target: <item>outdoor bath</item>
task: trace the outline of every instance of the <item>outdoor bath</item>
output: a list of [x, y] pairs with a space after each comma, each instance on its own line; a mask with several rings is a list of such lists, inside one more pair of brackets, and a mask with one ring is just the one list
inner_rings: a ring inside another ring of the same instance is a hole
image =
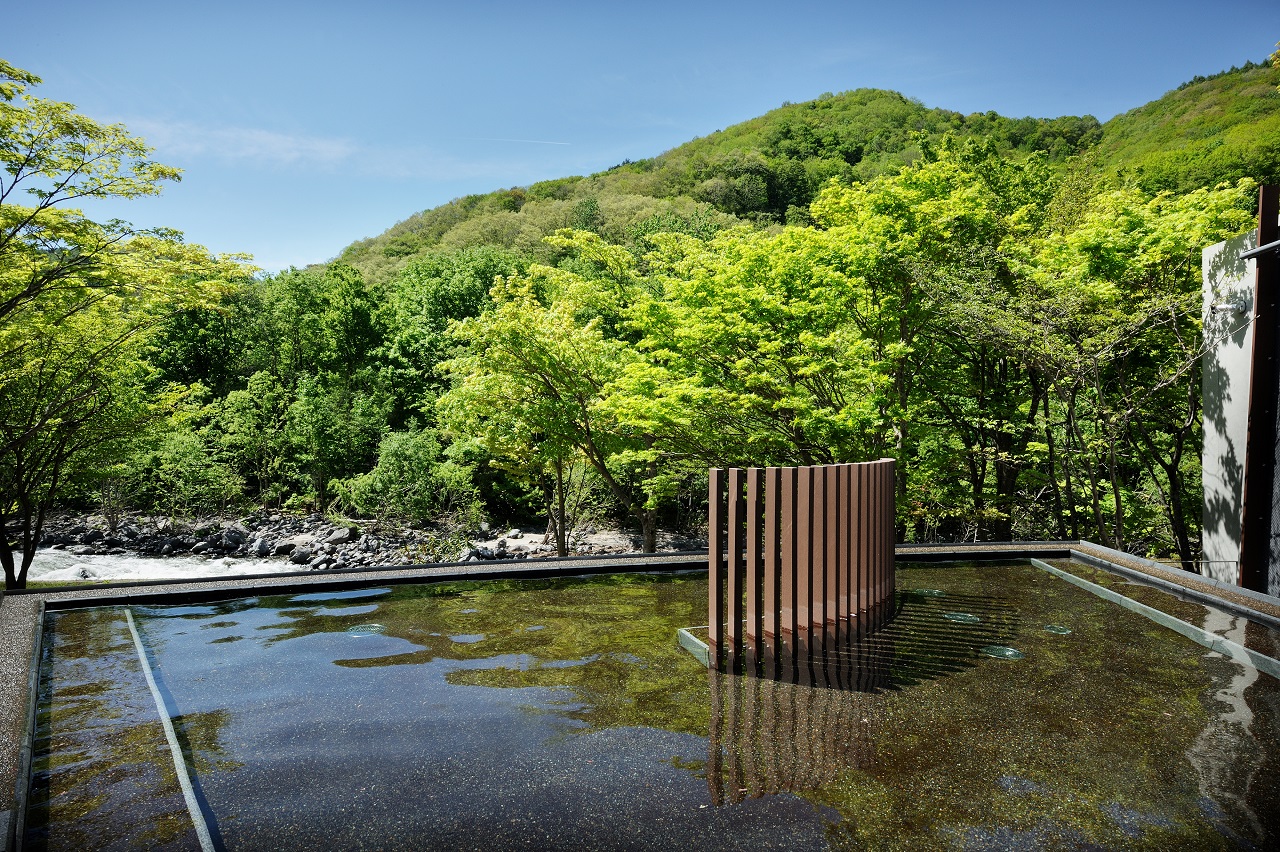
[[[44, 623], [39, 712], [21, 848], [476, 848], [1191, 848], [1265, 848], [1277, 838], [1280, 682], [1244, 660], [1220, 654], [1024, 561], [899, 563], [893, 617], [861, 651], [864, 689], [834, 689], [711, 672], [676, 642], [677, 630], [704, 622], [708, 589], [705, 572], [645, 573], [475, 582], [321, 588], [228, 599], [66, 609], [52, 605]], [[1049, 566], [1110, 587], [1193, 625], [1273, 655], [1278, 636], [1266, 627], [1069, 560]], [[1014, 660], [990, 654], [992, 647], [1015, 649]]]

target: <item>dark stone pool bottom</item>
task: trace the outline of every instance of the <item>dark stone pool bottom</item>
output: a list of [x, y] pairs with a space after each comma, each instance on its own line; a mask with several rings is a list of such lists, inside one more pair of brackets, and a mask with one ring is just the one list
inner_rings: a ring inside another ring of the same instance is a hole
[[[198, 606], [132, 608], [214, 833], [225, 849], [1091, 848], [1265, 848], [1278, 838], [1278, 683], [1029, 566], [993, 566], [899, 566], [900, 613], [879, 647], [886, 675], [876, 693], [842, 693], [708, 673], [675, 646], [674, 632], [705, 617], [706, 580], [686, 575], [440, 585], [260, 598]], [[28, 817], [27, 848], [199, 848], [121, 608], [55, 612], [47, 621], [35, 776]], [[1024, 653], [1017, 661], [992, 659], [979, 651], [997, 640]], [[958, 611], [980, 617], [976, 623], [946, 617]], [[1043, 630], [1049, 623], [1071, 628], [1066, 635]]]

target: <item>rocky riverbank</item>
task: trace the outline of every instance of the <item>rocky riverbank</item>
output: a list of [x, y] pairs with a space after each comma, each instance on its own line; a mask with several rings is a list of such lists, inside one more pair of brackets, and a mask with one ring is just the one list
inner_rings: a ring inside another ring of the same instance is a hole
[[[54, 517], [46, 522], [40, 545], [81, 556], [102, 555], [164, 557], [188, 556], [194, 559], [247, 558], [277, 560], [295, 567], [291, 570], [318, 570], [448, 562], [555, 557], [555, 544], [546, 542], [543, 532], [512, 528], [498, 533], [482, 530], [480, 539], [446, 534], [433, 530], [385, 525], [373, 520], [335, 520], [316, 513], [304, 516], [258, 511], [239, 518], [179, 520], [165, 517], [133, 516], [121, 519], [113, 530], [104, 516], [96, 515]], [[589, 529], [575, 533], [571, 540], [570, 555], [622, 554], [640, 551], [640, 538], [622, 531]], [[672, 551], [705, 549], [705, 541], [662, 533], [658, 549]]]

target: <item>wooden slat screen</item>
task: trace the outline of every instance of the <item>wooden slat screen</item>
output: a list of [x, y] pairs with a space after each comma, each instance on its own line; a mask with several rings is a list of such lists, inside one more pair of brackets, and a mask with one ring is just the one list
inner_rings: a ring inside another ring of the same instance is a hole
[[823, 466], [711, 469], [709, 479], [709, 639], [711, 667], [724, 672], [755, 674], [800, 683], [844, 681], [838, 652], [881, 626], [892, 612], [894, 588], [894, 460], [883, 459], [872, 462]]

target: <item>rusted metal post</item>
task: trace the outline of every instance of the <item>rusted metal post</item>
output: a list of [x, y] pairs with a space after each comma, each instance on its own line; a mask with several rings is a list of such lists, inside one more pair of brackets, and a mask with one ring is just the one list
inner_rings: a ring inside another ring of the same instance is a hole
[[873, 629], [879, 627], [883, 619], [885, 588], [888, 576], [888, 571], [883, 559], [884, 538], [883, 517], [881, 512], [882, 496], [886, 466], [874, 463], [870, 468], [873, 480], [873, 499], [868, 518], [870, 529], [869, 535], [872, 551], [875, 555], [873, 564], [875, 573], [874, 588], [876, 614], [872, 621]]
[[852, 512], [851, 525], [854, 537], [854, 589], [856, 593], [856, 607], [853, 614], [855, 621], [855, 636], [862, 637], [865, 623], [865, 614], [869, 604], [868, 585], [868, 575], [869, 551], [864, 521], [867, 503], [865, 492], [866, 468], [862, 465], [854, 465], [851, 470], [852, 478]]
[[840, 566], [842, 594], [841, 615], [839, 630], [839, 645], [841, 649], [839, 677], [842, 689], [852, 688], [853, 663], [850, 652], [853, 648], [854, 626], [857, 614], [857, 589], [854, 572], [856, 540], [853, 524], [852, 503], [853, 465], [845, 464], [840, 467], [842, 554]]
[[709, 478], [709, 625], [712, 665], [720, 670], [844, 688], [860, 680], [859, 664], [849, 658], [856, 645], [891, 616], [894, 598], [893, 547], [893, 460], [884, 459], [868, 463], [788, 468], [710, 470]]
[[882, 540], [882, 562], [885, 572], [885, 617], [882, 624], [894, 614], [896, 597], [895, 547], [896, 532], [895, 501], [894, 497], [896, 484], [895, 463], [892, 459], [883, 459], [883, 482], [881, 516], [883, 525]]
[[844, 531], [840, 522], [840, 501], [839, 496], [840, 466], [827, 466], [825, 470], [824, 520], [825, 544], [824, 570], [825, 574], [825, 607], [823, 623], [823, 647], [835, 654], [840, 612], [840, 595], [839, 572], [840, 551], [839, 540]]

